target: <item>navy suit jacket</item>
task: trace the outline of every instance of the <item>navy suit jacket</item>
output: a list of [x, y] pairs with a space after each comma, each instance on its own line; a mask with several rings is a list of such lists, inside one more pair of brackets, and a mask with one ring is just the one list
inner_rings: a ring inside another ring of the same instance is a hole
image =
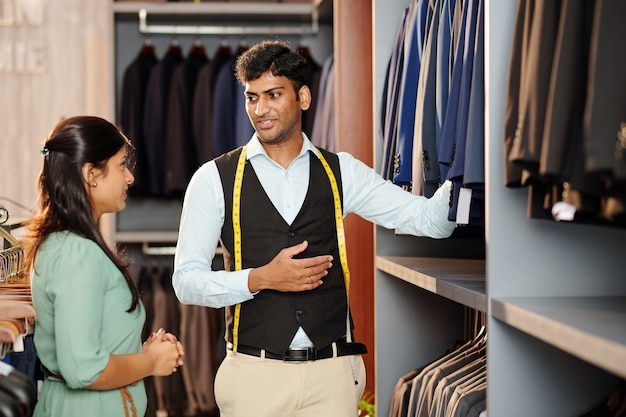
[[400, 80], [401, 70], [404, 64], [404, 37], [409, 9], [409, 7], [405, 8], [396, 34], [393, 51], [387, 68], [386, 77], [382, 100], [381, 113], [382, 120], [381, 120], [383, 144], [383, 151], [381, 171], [381, 175], [386, 179], [391, 180], [393, 176], [393, 155], [395, 151], [395, 146], [397, 130], [397, 110], [401, 84]]
[[184, 61], [180, 47], [176, 44], [172, 44], [168, 49], [161, 61], [153, 68], [148, 83], [146, 95], [146, 105], [143, 117], [143, 121], [149, 170], [149, 195], [157, 197], [165, 197], [165, 141], [167, 113], [171, 75], [176, 67]]

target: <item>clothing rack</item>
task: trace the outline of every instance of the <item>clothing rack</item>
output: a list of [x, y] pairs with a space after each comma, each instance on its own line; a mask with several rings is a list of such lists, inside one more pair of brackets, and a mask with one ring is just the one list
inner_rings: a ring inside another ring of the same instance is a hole
[[142, 244], [142, 254], [150, 256], [170, 256], [175, 254], [175, 246], [152, 246], [145, 240]]
[[[145, 240], [142, 244], [142, 254], [149, 256], [172, 256], [175, 254], [176, 248], [175, 246], [156, 246], [150, 245], [150, 243]], [[222, 254], [223, 250], [220, 245], [216, 250], [216, 254]]]
[[[247, 4], [245, 10], [228, 3], [215, 3], [211, 10], [203, 9], [199, 14], [209, 14], [220, 18], [224, 16], [236, 16], [249, 15], [259, 20], [260, 16], [271, 18], [287, 18], [297, 16], [310, 16], [310, 23], [299, 25], [290, 24], [286, 25], [281, 24], [268, 26], [216, 24], [212, 25], [162, 24], [148, 24], [147, 19], [149, 11], [145, 8], [141, 8], [138, 12], [139, 22], [139, 32], [146, 34], [163, 34], [214, 35], [285, 35], [289, 34], [305, 36], [317, 34], [319, 30], [319, 11], [316, 4], [303, 6], [297, 4], [289, 5], [280, 3], [280, 7], [270, 4], [257, 4], [253, 3]], [[198, 14], [190, 9], [155, 9], [150, 10], [150, 14], [182, 14], [191, 13]]]
[[0, 266], [0, 358], [4, 358], [8, 353], [24, 351], [24, 337], [32, 332], [34, 321], [35, 311], [33, 307], [30, 289], [30, 283], [24, 269], [24, 260], [23, 249], [20, 241], [4, 228], [0, 227]]
[[0, 236], [5, 242], [0, 249], [0, 283], [8, 281], [14, 277], [18, 276], [22, 273], [23, 257], [23, 251], [20, 242], [6, 230], [0, 226]]

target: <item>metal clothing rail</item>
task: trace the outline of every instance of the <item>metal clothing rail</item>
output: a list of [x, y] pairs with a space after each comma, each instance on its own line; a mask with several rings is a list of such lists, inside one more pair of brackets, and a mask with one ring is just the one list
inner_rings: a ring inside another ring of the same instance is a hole
[[[142, 254], [150, 256], [171, 256], [175, 255], [176, 250], [176, 246], [151, 246], [148, 242], [144, 241], [142, 244]], [[222, 247], [216, 247], [216, 255], [220, 255], [224, 253]]]
[[[310, 24], [302, 25], [296, 25], [292, 24], [286, 25], [258, 26], [242, 25], [194, 25], [178, 24], [174, 25], [168, 24], [148, 24], [147, 19], [148, 11], [144, 8], [140, 9], [138, 13], [139, 17], [139, 32], [147, 34], [163, 34], [218, 35], [231, 35], [235, 34], [244, 35], [270, 35], [274, 34], [279, 35], [287, 34], [302, 35], [313, 35], [318, 33], [319, 29], [319, 12], [317, 6], [311, 6], [309, 13], [311, 18]], [[272, 10], [268, 8], [268, 14]]]

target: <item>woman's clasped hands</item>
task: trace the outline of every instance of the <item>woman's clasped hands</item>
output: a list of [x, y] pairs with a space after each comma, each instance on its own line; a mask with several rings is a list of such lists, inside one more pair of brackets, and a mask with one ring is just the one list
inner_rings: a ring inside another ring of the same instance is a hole
[[184, 350], [182, 345], [173, 334], [167, 332], [161, 328], [157, 332], [153, 332], [143, 344], [142, 352], [150, 356], [153, 364], [153, 376], [167, 376], [177, 371], [178, 367], [183, 365]]

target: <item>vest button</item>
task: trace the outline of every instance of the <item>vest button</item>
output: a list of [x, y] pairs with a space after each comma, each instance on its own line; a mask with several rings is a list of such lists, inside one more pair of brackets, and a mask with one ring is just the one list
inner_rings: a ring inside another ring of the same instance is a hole
[[295, 233], [294, 232], [290, 230], [288, 233], [289, 238], [290, 237], [294, 237], [295, 235]]

